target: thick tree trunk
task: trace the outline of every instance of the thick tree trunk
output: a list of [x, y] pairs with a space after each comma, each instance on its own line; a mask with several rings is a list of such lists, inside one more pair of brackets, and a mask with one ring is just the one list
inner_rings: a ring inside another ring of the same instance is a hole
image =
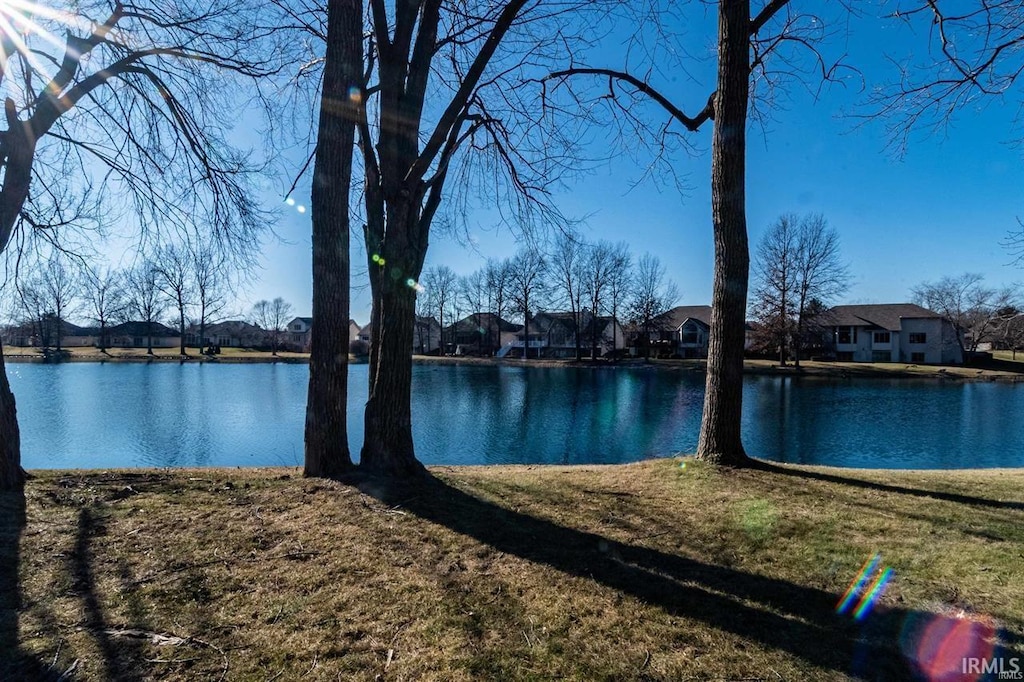
[[749, 0], [721, 0], [719, 12], [719, 57], [712, 152], [712, 198], [715, 257], [708, 367], [704, 405], [697, 454], [699, 458], [721, 464], [742, 465], [748, 461], [741, 440], [744, 330], [749, 263], [745, 210], [745, 128], [747, 121], [749, 77], [749, 35], [750, 15]]
[[425, 470], [415, 457], [411, 423], [411, 378], [412, 372], [411, 349], [414, 322], [415, 290], [396, 279], [386, 275], [379, 278], [380, 293], [374, 307], [373, 332], [375, 347], [375, 361], [371, 366], [369, 397], [366, 405], [364, 428], [365, 439], [361, 454], [360, 468], [375, 474], [398, 477], [420, 474]]
[[348, 342], [350, 258], [349, 198], [351, 186], [355, 133], [355, 108], [349, 94], [352, 87], [358, 87], [361, 74], [361, 3], [357, 0], [330, 0], [328, 7], [328, 32], [317, 146], [311, 199], [313, 264], [313, 320], [305, 433], [305, 476], [335, 477], [352, 468], [347, 429]]
[[2, 349], [0, 349], [0, 491], [18, 490], [24, 485], [24, 477], [20, 462], [20, 434], [17, 418], [15, 399], [10, 389], [3, 358]]
[[[35, 136], [28, 134], [28, 124], [19, 121], [13, 100], [8, 98], [5, 103], [5, 114], [9, 129], [2, 148], [6, 155], [1, 159], [5, 168], [2, 188], [0, 188], [0, 254], [5, 250], [28, 195], [32, 176], [32, 164], [34, 156]], [[0, 347], [0, 490], [17, 490], [23, 487], [24, 475], [20, 465], [20, 438], [15, 399], [8, 382], [2, 351]]]

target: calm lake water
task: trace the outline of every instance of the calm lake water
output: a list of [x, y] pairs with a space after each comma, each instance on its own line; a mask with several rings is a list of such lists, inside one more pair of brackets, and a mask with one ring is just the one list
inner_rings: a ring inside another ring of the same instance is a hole
[[[307, 365], [112, 364], [77, 363], [58, 365], [8, 363], [7, 371], [17, 399], [25, 468], [86, 468], [148, 466], [252, 466], [301, 464]], [[420, 365], [414, 367], [413, 414], [418, 457], [427, 464], [554, 463], [614, 463], [695, 451], [703, 392], [703, 376], [690, 372], [664, 372], [640, 369], [591, 370], [579, 369]], [[801, 379], [747, 376], [743, 424], [747, 450], [752, 456], [779, 461], [855, 467], [925, 468], [1024, 467], [1024, 385], [873, 379]], [[351, 367], [349, 422], [352, 451], [357, 454], [362, 441], [362, 407], [366, 398], [367, 366]]]

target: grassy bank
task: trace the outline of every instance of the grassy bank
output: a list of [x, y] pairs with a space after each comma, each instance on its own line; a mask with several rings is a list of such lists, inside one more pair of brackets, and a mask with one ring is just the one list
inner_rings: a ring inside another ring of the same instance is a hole
[[[170, 348], [154, 348], [151, 356], [144, 348], [112, 348], [102, 351], [94, 347], [77, 347], [64, 349], [59, 361], [74, 362], [241, 362], [261, 363], [266, 362], [308, 362], [309, 354], [281, 351], [275, 355], [270, 352], [239, 348], [223, 348], [220, 354], [213, 356], [204, 355], [196, 348], [188, 348], [184, 358], [180, 355], [178, 347]], [[6, 361], [42, 362], [47, 358], [39, 348], [4, 346], [3, 351]]]
[[[802, 361], [799, 368], [789, 365], [782, 367], [774, 360], [747, 359], [744, 363], [744, 373], [757, 375], [850, 378], [931, 378], [944, 380], [1024, 382], [1024, 355], [1020, 355], [1022, 361], [1018, 363], [1006, 362], [997, 369], [979, 367], [924, 365], [901, 363], [869, 363]], [[546, 359], [534, 360], [457, 357], [416, 356], [413, 361], [426, 364], [491, 365], [545, 367], [647, 368], [671, 371], [705, 372], [706, 360], [689, 360], [629, 359], [616, 362], [561, 360]]]
[[[440, 468], [430, 482], [389, 489], [369, 480], [354, 486], [298, 478], [295, 470], [201, 470], [166, 472], [41, 472], [28, 484], [24, 523], [13, 499], [3, 499], [2, 596], [17, 569], [20, 593], [18, 622], [0, 610], [0, 641], [18, 654], [0, 656], [0, 679], [15, 679], [12, 664], [35, 675], [71, 670], [79, 679], [384, 680], [577, 679], [722, 680], [903, 679], [920, 666], [961, 665], [945, 659], [974, 633], [984, 646], [993, 631], [1018, 655], [1024, 655], [1024, 471], [952, 472], [868, 472], [792, 467], [723, 472], [692, 461], [660, 460], [625, 466]], [[833, 608], [866, 559], [877, 551], [896, 574], [874, 611], [861, 623]]]
[[[1010, 361], [1008, 352], [1005, 358], [1000, 355], [998, 368], [922, 365], [899, 363], [849, 363], [804, 361], [799, 369], [789, 365], [781, 368], [775, 361], [750, 359], [744, 362], [745, 373], [756, 375], [830, 377], [932, 378], [946, 380], [1024, 382], [1024, 355], [1018, 353], [1019, 361]], [[280, 351], [276, 356], [268, 351], [234, 348], [222, 348], [222, 353], [211, 357], [200, 354], [197, 349], [188, 349], [188, 354], [184, 359], [176, 348], [158, 348], [150, 355], [143, 349], [109, 349], [105, 352], [88, 347], [66, 349], [62, 361], [75, 362], [208, 362], [229, 363], [308, 362], [310, 354]], [[653, 360], [633, 359], [614, 362], [577, 362], [573, 360], [532, 360], [460, 357], [412, 356], [415, 364], [489, 365], [542, 367], [635, 368], [701, 372], [705, 371], [706, 360]], [[5, 360], [13, 362], [43, 362], [46, 356], [38, 349], [4, 346]], [[367, 358], [351, 356], [350, 363], [365, 362]]]

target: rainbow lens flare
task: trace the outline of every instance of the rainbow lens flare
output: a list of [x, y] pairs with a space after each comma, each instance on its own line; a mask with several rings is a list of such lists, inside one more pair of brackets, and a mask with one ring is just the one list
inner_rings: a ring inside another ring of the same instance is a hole
[[836, 606], [836, 613], [843, 615], [851, 610], [855, 620], [863, 620], [883, 593], [895, 573], [891, 567], [881, 566], [881, 556], [877, 552], [864, 564]]

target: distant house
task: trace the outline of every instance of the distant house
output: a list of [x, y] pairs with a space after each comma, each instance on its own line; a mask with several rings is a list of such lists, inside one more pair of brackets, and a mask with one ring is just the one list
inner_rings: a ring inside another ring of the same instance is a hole
[[361, 329], [357, 323], [351, 319], [349, 321], [349, 332], [348, 341], [350, 342], [358, 340]]
[[303, 352], [309, 352], [312, 336], [313, 317], [296, 317], [287, 324], [285, 332], [280, 339], [282, 346], [288, 347]]
[[852, 305], [834, 306], [813, 321], [822, 331], [823, 343], [837, 361], [858, 362], [899, 362], [933, 364], [959, 364], [963, 362], [961, 346], [953, 326], [939, 314], [914, 304], [900, 303], [896, 304]]
[[206, 325], [204, 338], [200, 340], [200, 330], [199, 325], [191, 325], [186, 331], [186, 345], [195, 347], [199, 347], [201, 343], [217, 345], [223, 347], [252, 348], [267, 345], [267, 332], [261, 328], [241, 320], [229, 320]]
[[708, 353], [712, 307], [707, 305], [678, 306], [665, 313], [658, 322], [664, 336], [669, 343], [673, 354], [677, 354], [683, 358], [694, 358], [707, 359]]
[[172, 348], [180, 346], [180, 337], [178, 332], [158, 322], [149, 323], [138, 321], [129, 321], [109, 328], [108, 333], [109, 345], [113, 347], [126, 348], [145, 348], [151, 344], [153, 348]]
[[[433, 354], [441, 347], [441, 327], [434, 317], [415, 316], [412, 345], [410, 350], [414, 354]], [[367, 344], [371, 344], [372, 332], [372, 321], [358, 331], [357, 339]]]
[[651, 356], [676, 356], [684, 358], [707, 358], [712, 306], [697, 305], [695, 306], [677, 306], [653, 319], [645, 332], [642, 326], [634, 322], [629, 326], [627, 343], [633, 355], [645, 355], [649, 346]]
[[[644, 343], [650, 344], [652, 356], [676, 356], [687, 359], [706, 359], [708, 355], [712, 311], [712, 307], [707, 305], [696, 305], [692, 306], [677, 306], [654, 318], [645, 338], [641, 327], [634, 323], [629, 326], [627, 334], [627, 344], [634, 355], [644, 354]], [[745, 324], [745, 350], [749, 350], [754, 342], [755, 323], [748, 321]]]
[[593, 315], [589, 310], [579, 312], [580, 323], [578, 329], [575, 317], [571, 312], [540, 312], [530, 318], [528, 329], [520, 328], [515, 335], [515, 341], [507, 344], [498, 353], [499, 357], [523, 357], [524, 347], [529, 349], [529, 357], [554, 358], [572, 358], [576, 356], [577, 336], [582, 356], [590, 357], [593, 341], [597, 342], [598, 356], [602, 356], [614, 348], [622, 348], [624, 344], [624, 334], [621, 325], [611, 317]]
[[457, 355], [467, 354], [486, 355], [493, 355], [499, 351], [501, 347], [516, 340], [516, 331], [520, 331], [523, 325], [516, 325], [488, 312], [483, 312], [470, 315], [447, 327], [444, 331], [446, 350]]
[[65, 347], [81, 347], [98, 345], [99, 329], [78, 326], [65, 320], [60, 322], [59, 327], [56, 316], [46, 315], [42, 319], [6, 328], [3, 339], [4, 343], [11, 346], [32, 347], [56, 347], [58, 339], [58, 329], [60, 333], [60, 346]]

